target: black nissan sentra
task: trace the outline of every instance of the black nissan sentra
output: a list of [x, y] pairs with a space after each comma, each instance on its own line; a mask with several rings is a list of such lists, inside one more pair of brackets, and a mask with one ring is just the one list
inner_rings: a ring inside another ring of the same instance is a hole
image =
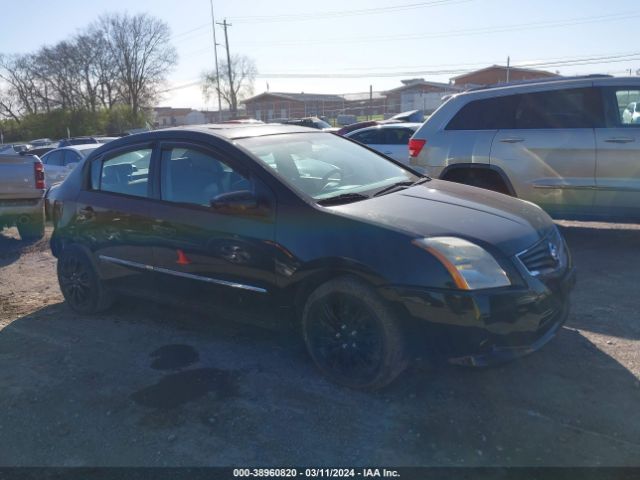
[[462, 365], [487, 365], [530, 353], [549, 341], [566, 319], [574, 274], [566, 244], [547, 214], [533, 204], [494, 192], [427, 178], [363, 146], [335, 135], [300, 127], [276, 125], [211, 125], [155, 131], [115, 140], [97, 149], [54, 191], [52, 251], [58, 259], [58, 278], [66, 301], [73, 310], [85, 314], [106, 310], [120, 294], [228, 313], [230, 317], [261, 322], [296, 320], [311, 356], [321, 371], [334, 381], [351, 387], [373, 389], [389, 384], [414, 357], [445, 359]]

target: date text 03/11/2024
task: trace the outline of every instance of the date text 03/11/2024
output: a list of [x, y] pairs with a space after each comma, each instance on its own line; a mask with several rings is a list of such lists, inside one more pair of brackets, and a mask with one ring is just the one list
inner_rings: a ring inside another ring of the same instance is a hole
[[260, 478], [293, 478], [297, 477], [314, 478], [352, 478], [356, 477], [369, 478], [398, 478], [400, 475], [397, 470], [374, 468], [363, 468], [359, 469], [347, 468], [307, 468], [303, 470], [299, 470], [291, 468], [270, 468], [268, 469], [233, 469], [233, 476], [237, 478], [247, 477]]

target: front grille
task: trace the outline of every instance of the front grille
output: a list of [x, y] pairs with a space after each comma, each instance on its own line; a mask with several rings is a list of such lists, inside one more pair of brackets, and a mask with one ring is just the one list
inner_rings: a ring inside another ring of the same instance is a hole
[[539, 275], [552, 272], [562, 267], [565, 262], [566, 257], [565, 244], [556, 228], [552, 233], [530, 248], [517, 255], [518, 258], [529, 272], [533, 275]]

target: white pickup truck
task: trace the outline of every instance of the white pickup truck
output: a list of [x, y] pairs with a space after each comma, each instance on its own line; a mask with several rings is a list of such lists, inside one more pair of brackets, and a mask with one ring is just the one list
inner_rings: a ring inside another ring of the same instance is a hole
[[37, 156], [14, 154], [10, 155], [0, 155], [0, 230], [4, 227], [17, 226], [22, 240], [36, 240], [44, 236], [44, 208], [45, 180], [43, 164]]

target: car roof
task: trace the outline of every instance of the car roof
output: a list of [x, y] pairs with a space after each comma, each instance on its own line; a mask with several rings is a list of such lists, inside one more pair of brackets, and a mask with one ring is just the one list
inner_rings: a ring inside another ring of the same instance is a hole
[[423, 124], [416, 122], [398, 122], [394, 123], [390, 123], [374, 125], [365, 127], [349, 132], [344, 135], [348, 137], [360, 132], [373, 130], [384, 129], [396, 128], [401, 127], [413, 129], [417, 129]]
[[507, 84], [498, 84], [485, 87], [480, 87], [452, 95], [454, 97], [479, 96], [494, 96], [511, 94], [563, 89], [572, 88], [582, 88], [596, 86], [629, 86], [640, 87], [640, 77], [616, 77], [592, 75], [593, 76], [571, 77], [561, 77], [557, 79], [541, 79], [537, 81], [530, 80], [521, 82], [515, 82]]
[[148, 133], [157, 134], [169, 131], [179, 131], [186, 132], [191, 131], [204, 133], [232, 140], [243, 138], [292, 133], [316, 133], [321, 131], [317, 129], [295, 125], [279, 124], [204, 124], [170, 128], [157, 130]]
[[[215, 124], [206, 124], [172, 127], [142, 132], [125, 136], [103, 144], [93, 144], [97, 149], [90, 155], [100, 155], [105, 152], [143, 142], [161, 140], [183, 140], [196, 139], [200, 135], [207, 135], [231, 142], [238, 139], [296, 133], [317, 134], [332, 134], [318, 129], [295, 125], [273, 124], [236, 124], [219, 123]], [[86, 144], [86, 149], [92, 146]]]
[[467, 99], [474, 98], [486, 98], [498, 96], [503, 96], [520, 93], [528, 93], [571, 88], [585, 88], [595, 86], [636, 86], [640, 88], [640, 77], [615, 77], [595, 75], [590, 76], [570, 77], [562, 77], [550, 79], [529, 80], [520, 82], [515, 82], [507, 84], [498, 84], [485, 87], [481, 87], [452, 95], [453, 98], [463, 98]]
[[104, 144], [92, 143], [89, 144], [70, 145], [51, 149], [46, 153], [48, 154], [57, 151], [71, 150], [80, 151], [91, 149], [97, 149]]
[[86, 144], [70, 145], [58, 148], [60, 149], [73, 150], [80, 150], [78, 151], [89, 149], [93, 149], [97, 148], [101, 145], [100, 144], [94, 143], [89, 143], [91, 144]]

